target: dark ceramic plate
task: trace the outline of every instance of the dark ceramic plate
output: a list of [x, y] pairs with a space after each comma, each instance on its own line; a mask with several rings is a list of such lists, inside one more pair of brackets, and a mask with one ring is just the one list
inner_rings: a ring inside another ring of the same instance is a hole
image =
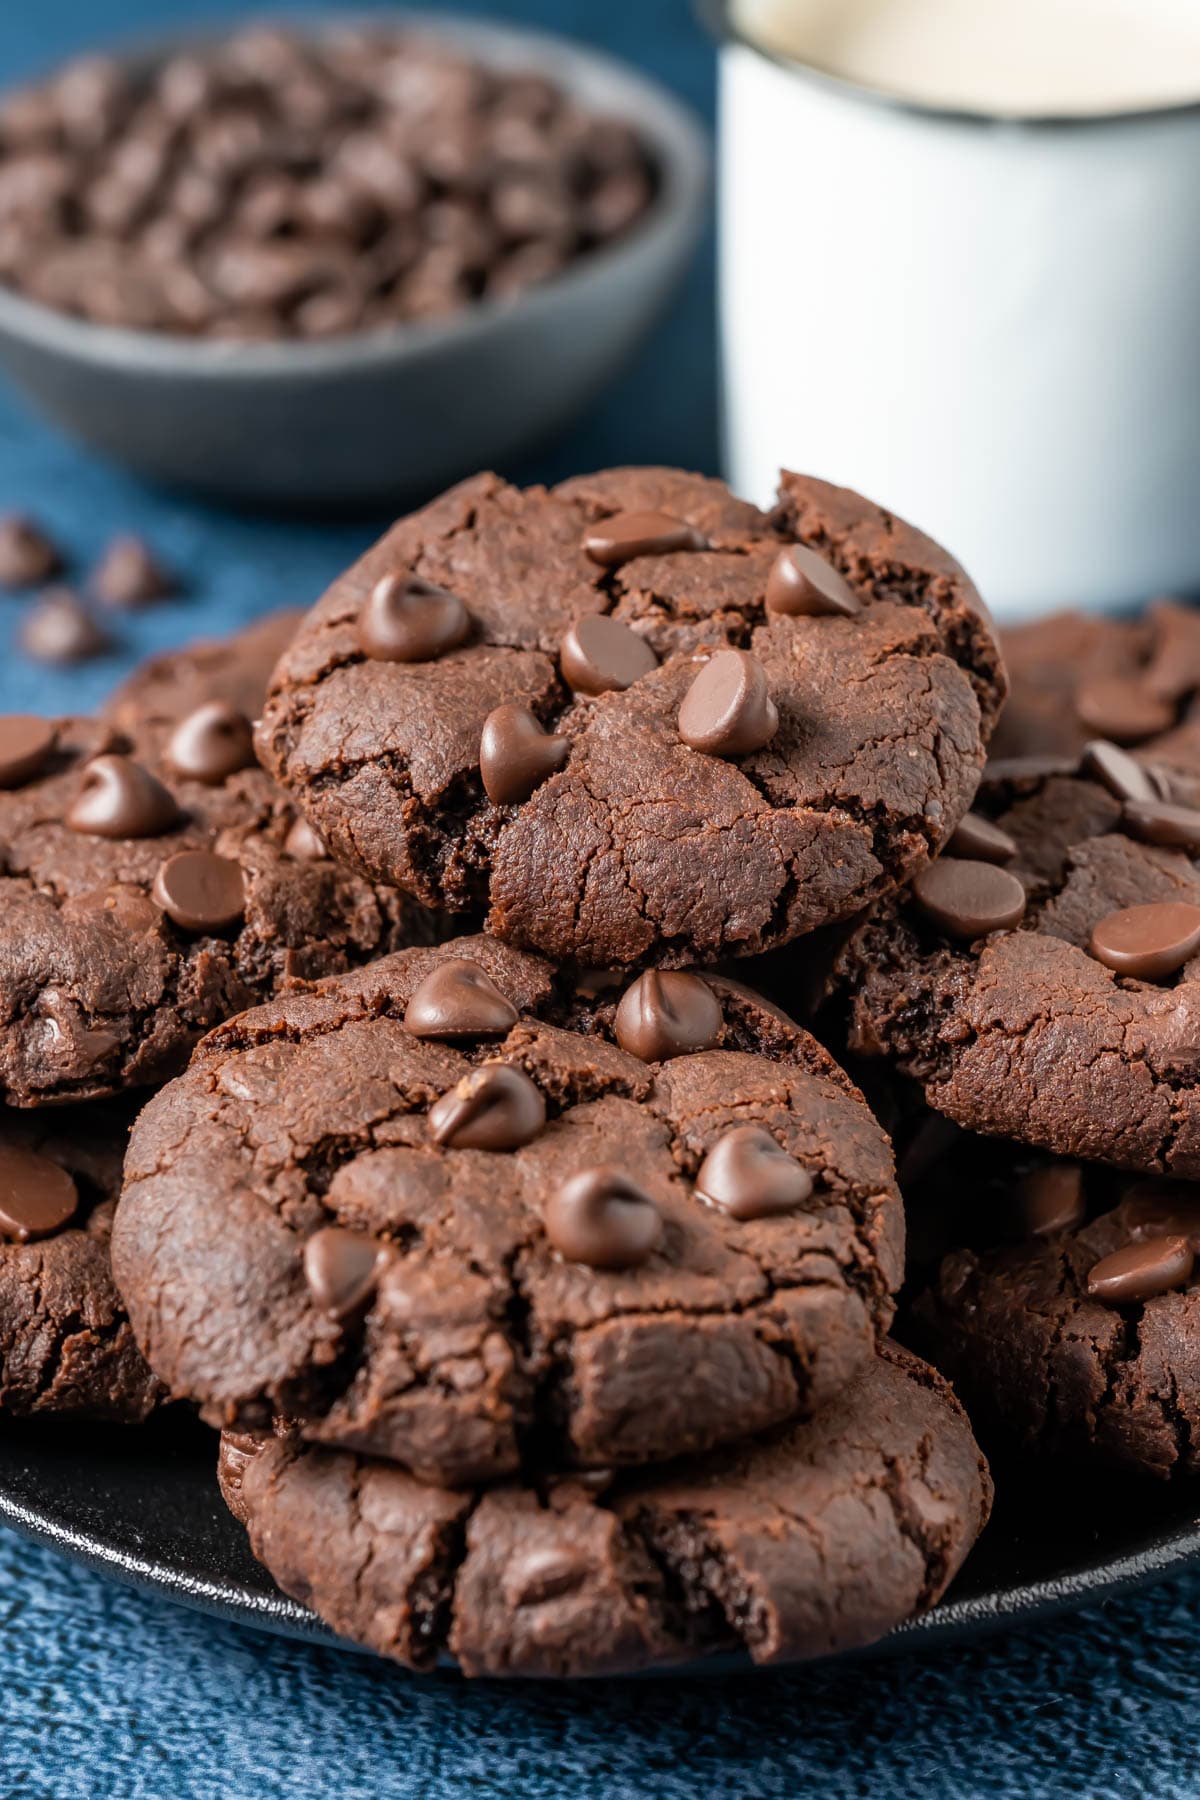
[[[282, 1595], [248, 1551], [244, 1534], [223, 1507], [215, 1483], [215, 1439], [186, 1418], [165, 1418], [140, 1432], [6, 1424], [0, 1446], [0, 1521], [119, 1579], [227, 1619], [296, 1637], [339, 1643], [306, 1609]], [[1027, 1465], [996, 1468], [1000, 1502], [986, 1534], [947, 1598], [933, 1612], [893, 1633], [881, 1648], [944, 1643], [1109, 1596], [1200, 1561], [1200, 1494], [1186, 1483], [1126, 1485], [1114, 1479], [1074, 1478]]]

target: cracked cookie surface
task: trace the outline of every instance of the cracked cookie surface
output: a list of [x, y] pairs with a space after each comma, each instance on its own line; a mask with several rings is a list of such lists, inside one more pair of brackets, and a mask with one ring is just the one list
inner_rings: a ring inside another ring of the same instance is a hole
[[941, 1597], [986, 1522], [992, 1493], [987, 1468], [952, 1390], [930, 1367], [887, 1342], [869, 1367], [817, 1420], [790, 1425], [759, 1441], [673, 1466], [584, 1483], [563, 1479], [538, 1487], [508, 1484], [478, 1494], [428, 1487], [385, 1463], [269, 1437], [223, 1437], [219, 1472], [227, 1504], [247, 1528], [253, 1550], [285, 1591], [309, 1605], [338, 1632], [414, 1668], [425, 1668], [447, 1653], [470, 1675], [556, 1677], [620, 1673], [740, 1648], [762, 1665], [830, 1654], [871, 1642]]
[[[163, 1388], [142, 1359], [112, 1278], [109, 1245], [130, 1116], [129, 1108], [110, 1104], [35, 1114], [4, 1112], [0, 1119], [0, 1163], [7, 1181], [15, 1168], [36, 1182], [43, 1162], [65, 1171], [74, 1185], [77, 1204], [59, 1227], [24, 1243], [7, 1234], [0, 1220], [0, 1412], [18, 1416], [66, 1415], [123, 1423], [141, 1423], [165, 1396]], [[0, 1209], [21, 1203], [6, 1187]]]
[[[166, 761], [176, 720], [157, 702], [133, 732], [100, 720], [58, 720], [53, 745], [34, 774], [0, 790], [0, 1098], [10, 1105], [30, 1106], [103, 1097], [163, 1080], [183, 1067], [192, 1044], [206, 1029], [291, 979], [332, 973], [436, 932], [429, 914], [396, 891], [378, 887], [331, 861], [305, 825], [299, 842], [295, 808], [260, 767], [240, 767], [215, 782], [178, 775]], [[150, 834], [113, 837], [70, 826], [67, 818], [85, 786], [93, 759], [112, 755], [131, 760], [166, 790], [178, 810], [174, 824]], [[205, 921], [174, 916], [156, 892], [156, 878], [170, 859], [198, 851], [235, 866], [243, 900], [239, 916]], [[122, 705], [121, 716], [129, 725], [134, 713]]]
[[[1004, 684], [989, 619], [964, 571], [931, 540], [845, 489], [787, 474], [771, 515], [734, 498], [720, 482], [664, 469], [621, 469], [522, 493], [489, 474], [469, 480], [394, 527], [311, 611], [276, 672], [258, 736], [260, 754], [341, 859], [436, 906], [489, 908], [488, 928], [507, 940], [577, 964], [683, 966], [756, 953], [850, 914], [913, 874], [946, 839], [970, 801]], [[683, 743], [677, 721], [685, 697], [712, 652], [729, 647], [753, 654], [778, 721], [765, 745], [735, 754], [708, 754]], [[359, 623], [385, 577], [435, 584], [466, 611], [453, 647], [429, 662], [386, 661], [365, 652]], [[481, 737], [498, 707], [520, 707], [566, 746], [524, 799], [493, 803], [481, 777]], [[768, 613], [766, 587], [779, 553], [796, 541], [817, 551], [849, 586], [852, 612]], [[621, 688], [581, 692], [575, 654], [559, 650], [569, 630], [605, 613], [635, 637]], [[689, 536], [689, 547], [628, 556], [614, 566], [593, 561], [584, 544], [612, 519], [649, 514]]]
[[[285, 1414], [307, 1438], [387, 1456], [428, 1480], [455, 1484], [537, 1467], [631, 1463], [693, 1451], [816, 1409], [849, 1382], [888, 1325], [901, 1272], [903, 1225], [889, 1145], [854, 1086], [817, 1042], [754, 994], [717, 976], [685, 978], [718, 1000], [708, 1047], [654, 1063], [611, 1041], [619, 992], [586, 996], [541, 959], [482, 936], [405, 953], [251, 1011], [208, 1036], [186, 1074], [149, 1102], [134, 1130], [114, 1238], [114, 1266], [146, 1357], [175, 1393], [197, 1399], [212, 1424], [263, 1429]], [[478, 1066], [499, 1060], [533, 1082], [548, 1116], [511, 1151], [469, 1149], [434, 1141], [429, 1110]], [[563, 1193], [577, 1176], [614, 1169], [658, 1216], [654, 1246], [626, 1267], [588, 1262], [562, 1227]], [[409, 1004], [434, 972], [470, 961], [512, 1005], [499, 1035], [448, 1042], [417, 1038], [404, 1027]], [[707, 1153], [737, 1128], [759, 1127], [747, 1183], [791, 1182], [781, 1210], [740, 1217], [694, 1191]], [[315, 1259], [329, 1249], [362, 1269], [358, 1304], [331, 1311]]]
[[986, 778], [975, 809], [1009, 835], [1017, 848], [1006, 868], [1026, 889], [1026, 911], [1020, 925], [966, 942], [942, 929], [911, 894], [884, 902], [843, 953], [842, 968], [852, 986], [850, 1042], [856, 1053], [885, 1058], [921, 1084], [927, 1103], [969, 1129], [1132, 1170], [1192, 1177], [1200, 1175], [1200, 954], [1161, 980], [1140, 980], [1118, 974], [1088, 950], [1093, 929], [1114, 911], [1157, 904], [1200, 906], [1200, 867], [1194, 854], [1138, 841], [1123, 828], [1123, 802], [1102, 783], [1076, 775], [1028, 775], [1016, 780]]
[[[1022, 1449], [1162, 1477], [1200, 1470], [1200, 1289], [1187, 1274], [1169, 1290], [1112, 1305], [1089, 1292], [1090, 1277], [1103, 1260], [1136, 1245], [1149, 1252], [1165, 1238], [1179, 1234], [1200, 1250], [1200, 1191], [1192, 1183], [1122, 1176], [1114, 1171], [1062, 1162], [966, 1136], [955, 1145], [932, 1182], [907, 1194], [920, 1221], [915, 1230], [950, 1245], [913, 1309], [912, 1339], [954, 1382], [981, 1428]], [[932, 1231], [923, 1213], [937, 1217]]]

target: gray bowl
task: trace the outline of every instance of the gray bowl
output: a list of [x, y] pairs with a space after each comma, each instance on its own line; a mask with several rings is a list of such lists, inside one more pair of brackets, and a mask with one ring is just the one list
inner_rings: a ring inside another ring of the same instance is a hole
[[[654, 322], [688, 263], [702, 222], [708, 183], [707, 142], [688, 111], [656, 84], [602, 54], [549, 35], [452, 16], [387, 11], [388, 25], [410, 25], [462, 48], [487, 65], [542, 71], [585, 105], [636, 123], [659, 169], [659, 189], [651, 207], [629, 234], [512, 301], [481, 301], [450, 317], [320, 342], [242, 345], [100, 326], [56, 312], [0, 287], [0, 365], [41, 409], [71, 434], [143, 476], [249, 502], [368, 503], [433, 491], [466, 473], [503, 459], [565, 422], [610, 378]], [[153, 47], [135, 60], [156, 61]]]

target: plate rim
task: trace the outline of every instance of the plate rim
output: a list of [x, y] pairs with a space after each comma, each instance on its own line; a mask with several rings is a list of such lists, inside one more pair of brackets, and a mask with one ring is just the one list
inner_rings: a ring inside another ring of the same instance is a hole
[[[1200, 1565], [1200, 1494], [1194, 1518], [1163, 1529], [1147, 1544], [1115, 1556], [1098, 1556], [1058, 1576], [1041, 1576], [956, 1595], [957, 1579], [931, 1610], [897, 1625], [881, 1639], [863, 1647], [822, 1658], [756, 1665], [743, 1653], [720, 1653], [640, 1673], [634, 1678], [693, 1678], [713, 1674], [758, 1674], [943, 1648], [950, 1644], [1036, 1624], [1084, 1606], [1102, 1603]], [[405, 1673], [404, 1665], [379, 1657], [366, 1646], [334, 1633], [313, 1611], [280, 1590], [264, 1567], [262, 1589], [253, 1589], [232, 1575], [189, 1574], [160, 1556], [139, 1553], [105, 1538], [103, 1531], [70, 1524], [18, 1498], [0, 1483], [0, 1523], [22, 1537], [148, 1596], [157, 1596], [225, 1623], [376, 1660]], [[446, 1658], [438, 1672], [458, 1673], [455, 1663]], [[586, 1676], [571, 1679], [590, 1682], [630, 1677]], [[522, 1676], [524, 1682], [549, 1678]]]

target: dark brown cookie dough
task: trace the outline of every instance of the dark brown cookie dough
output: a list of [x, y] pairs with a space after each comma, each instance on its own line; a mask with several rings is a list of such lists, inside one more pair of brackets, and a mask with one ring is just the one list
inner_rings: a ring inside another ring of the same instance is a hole
[[67, 1415], [127, 1423], [141, 1423], [165, 1395], [141, 1356], [111, 1276], [109, 1241], [130, 1117], [129, 1109], [116, 1103], [35, 1114], [0, 1111], [0, 1412], [18, 1416]]
[[[619, 1048], [664, 1015], [658, 1002], [632, 1019], [619, 987], [598, 999], [577, 992], [543, 960], [481, 936], [385, 959], [353, 975], [257, 1008], [207, 1037], [187, 1074], [151, 1101], [136, 1125], [114, 1240], [114, 1265], [146, 1356], [175, 1393], [197, 1399], [211, 1423], [260, 1429], [286, 1414], [307, 1438], [391, 1458], [423, 1478], [453, 1484], [543, 1467], [630, 1463], [697, 1450], [813, 1410], [836, 1394], [865, 1362], [888, 1324], [901, 1271], [903, 1226], [889, 1144], [856, 1090], [817, 1042], [751, 993], [716, 977], [646, 975], [642, 982], [687, 983], [667, 996], [675, 1025], [700, 1020], [697, 990], [713, 1011], [694, 1048], [660, 1063]], [[488, 1121], [510, 1133], [511, 1150], [482, 1150], [434, 1137], [448, 1107], [435, 1104], [481, 1065], [491, 1083], [498, 1060], [507, 1085]], [[425, 1037], [438, 984], [445, 1010], [483, 1005], [491, 1036]], [[462, 962], [475, 971], [464, 999]]]
[[137, 733], [149, 725], [177, 723], [199, 707], [215, 701], [225, 703], [255, 721], [261, 711], [272, 671], [304, 614], [290, 608], [272, 613], [227, 638], [203, 640], [149, 657], [116, 689], [103, 708], [103, 717], [118, 730]]
[[[1194, 1254], [1200, 1247], [1200, 1189], [1191, 1183], [1139, 1178], [964, 1137], [946, 1159], [930, 1194], [919, 1185], [910, 1196], [917, 1215], [932, 1207], [946, 1242], [958, 1246], [945, 1255], [913, 1312], [914, 1339], [954, 1381], [981, 1427], [1025, 1449], [1162, 1476], [1200, 1471], [1200, 1286], [1194, 1279]], [[957, 1221], [953, 1219], [949, 1187], [957, 1189]]]
[[20, 1107], [95, 1098], [160, 1081], [179, 1070], [201, 1032], [290, 980], [335, 972], [433, 933], [427, 914], [393, 890], [380, 890], [329, 860], [282, 793], [253, 761], [249, 727], [245, 717], [220, 704], [173, 727], [157, 716], [131, 737], [100, 721], [0, 720], [0, 1099]]
[[[258, 738], [260, 753], [340, 858], [437, 906], [490, 906], [489, 929], [507, 940], [577, 964], [678, 966], [755, 953], [849, 914], [912, 875], [947, 838], [970, 799], [1004, 685], [989, 621], [966, 574], [931, 540], [847, 490], [785, 474], [776, 510], [766, 516], [713, 480], [663, 469], [622, 469], [522, 493], [490, 475], [477, 476], [397, 525], [318, 603], [278, 667]], [[767, 590], [782, 553], [794, 543], [812, 547], [823, 594], [801, 576]]]
[[309, 1605], [339, 1633], [420, 1670], [447, 1653], [470, 1675], [558, 1677], [620, 1673], [739, 1648], [761, 1665], [821, 1656], [869, 1643], [940, 1598], [987, 1520], [992, 1485], [965, 1415], [947, 1384], [915, 1357], [888, 1342], [855, 1383], [814, 1421], [789, 1426], [759, 1441], [670, 1467], [592, 1481], [553, 1480], [541, 1487], [507, 1485], [477, 1493], [432, 1488], [381, 1462], [265, 1437], [223, 1437], [219, 1474], [227, 1503], [248, 1529], [253, 1549], [285, 1591]]
[[989, 750], [993, 759], [1033, 756], [1076, 758], [1095, 737], [1116, 737], [1142, 758], [1191, 769], [1200, 768], [1200, 609], [1159, 600], [1134, 621], [1067, 612], [1004, 630], [1002, 644], [1011, 690]]
[[[885, 1058], [921, 1084], [928, 1103], [969, 1129], [1132, 1170], [1192, 1177], [1200, 1173], [1200, 942], [1189, 955], [1186, 935], [1170, 968], [1144, 980], [1119, 972], [1097, 954], [1110, 915], [1137, 907], [1155, 907], [1157, 924], [1200, 919], [1200, 868], [1195, 851], [1140, 839], [1110, 773], [1129, 770], [1107, 750], [1110, 781], [1080, 774], [985, 780], [975, 810], [1013, 839], [1016, 854], [1004, 865], [944, 857], [926, 873], [988, 888], [999, 921], [1015, 877], [1025, 892], [1025, 911], [1016, 928], [973, 932], [960, 894], [938, 893], [924, 875], [911, 894], [884, 902], [850, 945], [841, 965], [853, 984], [850, 1045], [859, 1054]], [[946, 928], [958, 905], [961, 931]], [[1181, 816], [1200, 822], [1190, 801]]]

